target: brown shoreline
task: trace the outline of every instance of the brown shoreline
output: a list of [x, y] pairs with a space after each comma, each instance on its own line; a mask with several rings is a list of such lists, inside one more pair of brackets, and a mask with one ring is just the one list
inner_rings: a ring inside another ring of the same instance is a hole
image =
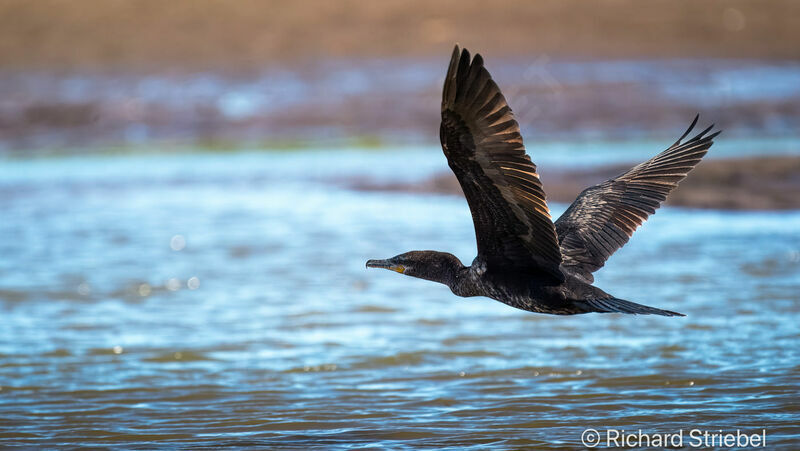
[[[695, 208], [731, 210], [781, 210], [800, 209], [800, 156], [772, 156], [735, 159], [712, 159], [701, 162], [668, 198], [667, 205]], [[548, 200], [552, 202], [571, 203], [580, 192], [587, 187], [623, 173], [634, 164], [576, 170], [551, 170], [541, 176]], [[383, 184], [358, 181], [350, 184], [354, 189], [365, 190], [413, 192], [418, 193], [462, 194], [456, 178], [449, 172], [440, 174], [416, 184]]]
[[691, 0], [603, 0], [592, 2], [581, 0], [504, 0], [490, 3], [455, 0], [389, 0], [380, 2], [307, 0], [302, 2], [189, 0], [88, 1], [84, 2], [11, 0], [0, 3], [0, 62], [5, 69], [88, 70], [99, 69], [177, 71], [227, 70], [234, 73], [277, 65], [284, 66], [327, 58], [384, 58], [388, 57], [441, 58], [457, 41], [469, 48], [478, 49], [495, 58], [542, 55], [583, 58], [746, 58], [792, 60], [800, 59], [800, 29], [797, 25], [800, 3], [790, 0], [760, 2], [737, 0], [702, 2]]

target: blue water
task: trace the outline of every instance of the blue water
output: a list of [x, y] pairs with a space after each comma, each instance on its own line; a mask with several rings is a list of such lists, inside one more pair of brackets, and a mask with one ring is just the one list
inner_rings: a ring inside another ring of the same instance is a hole
[[[685, 313], [687, 318], [639, 317], [610, 314], [557, 317], [523, 312], [484, 298], [458, 299], [445, 286], [363, 267], [365, 261], [415, 249], [444, 249], [470, 263], [476, 250], [467, 204], [460, 197], [351, 191], [341, 181], [353, 176], [416, 181], [446, 168], [442, 154], [428, 150], [400, 149], [390, 152], [335, 151], [87, 157], [2, 161], [0, 174], [0, 443], [32, 447], [137, 446], [148, 448], [243, 446], [284, 447], [439, 447], [462, 448], [561, 446], [576, 449], [586, 428], [668, 433], [693, 429], [766, 434], [769, 448], [796, 448], [800, 434], [800, 346], [800, 212], [732, 212], [662, 208], [596, 276], [598, 286], [619, 297]], [[559, 160], [538, 148], [531, 151], [552, 165], [568, 165], [572, 153]], [[642, 143], [641, 160], [652, 154], [651, 143]], [[552, 205], [555, 216], [567, 206]]]

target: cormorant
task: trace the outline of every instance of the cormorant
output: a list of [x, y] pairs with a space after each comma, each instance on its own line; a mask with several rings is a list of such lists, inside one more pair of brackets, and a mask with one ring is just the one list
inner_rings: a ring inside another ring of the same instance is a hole
[[456, 45], [445, 78], [441, 108], [440, 140], [449, 165], [457, 177], [471, 211], [476, 235], [478, 254], [470, 266], [465, 266], [453, 254], [434, 251], [410, 251], [385, 260], [368, 260], [366, 267], [390, 269], [403, 274], [446, 284], [458, 297], [485, 296], [520, 309], [541, 313], [564, 315], [599, 312], [685, 316], [679, 313], [647, 306], [616, 298], [593, 285], [592, 273], [602, 267], [606, 261], [660, 205], [668, 195], [708, 151], [719, 131], [708, 135], [713, 126], [682, 143], [697, 123], [697, 116], [686, 132], [669, 148], [647, 161], [614, 178], [584, 190], [557, 221], [552, 222], [540, 179], [523, 145], [518, 124], [504, 97], [486, 69], [479, 53], [472, 60], [468, 51]]

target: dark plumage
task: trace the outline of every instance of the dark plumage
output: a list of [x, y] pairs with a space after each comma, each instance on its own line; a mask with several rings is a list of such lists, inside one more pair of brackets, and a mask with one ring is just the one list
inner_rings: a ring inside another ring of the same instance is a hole
[[682, 316], [678, 313], [646, 306], [616, 298], [593, 286], [593, 272], [602, 267], [610, 256], [627, 242], [635, 230], [656, 210], [669, 194], [707, 152], [718, 132], [708, 134], [713, 125], [682, 144], [696, 124], [697, 117], [677, 142], [661, 153], [621, 175], [584, 190], [556, 223], [552, 222], [536, 167], [525, 152], [518, 124], [504, 97], [484, 66], [479, 53], [471, 61], [469, 52], [456, 46], [446, 75], [443, 92], [440, 137], [444, 153], [462, 188], [472, 213], [479, 253], [470, 266], [464, 266], [454, 255], [435, 251], [411, 251], [386, 260], [369, 260], [366, 266], [391, 269], [406, 275], [444, 283], [458, 296], [486, 296], [520, 309], [549, 314], [575, 314], [591, 312], [609, 312]]

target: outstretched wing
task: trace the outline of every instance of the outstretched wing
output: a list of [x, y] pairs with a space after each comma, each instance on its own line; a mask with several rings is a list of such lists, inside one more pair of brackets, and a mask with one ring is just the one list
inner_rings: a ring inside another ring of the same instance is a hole
[[455, 46], [444, 85], [440, 137], [444, 153], [462, 188], [471, 210], [477, 239], [478, 255], [491, 268], [512, 268], [523, 271], [547, 274], [558, 280], [565, 278], [560, 270], [561, 257], [555, 228], [552, 222], [536, 167], [525, 152], [518, 124], [504, 97], [484, 66], [482, 57], [478, 54], [470, 61], [470, 53]]
[[719, 132], [707, 135], [713, 125], [684, 143], [680, 143], [691, 131], [697, 123], [697, 116], [689, 128], [677, 142], [661, 153], [621, 175], [584, 190], [560, 218], [555, 223], [563, 257], [562, 267], [567, 271], [585, 278], [589, 282], [594, 281], [591, 273], [602, 267], [607, 259], [627, 242], [637, 228], [656, 210], [669, 194], [687, 175], [708, 151]]

